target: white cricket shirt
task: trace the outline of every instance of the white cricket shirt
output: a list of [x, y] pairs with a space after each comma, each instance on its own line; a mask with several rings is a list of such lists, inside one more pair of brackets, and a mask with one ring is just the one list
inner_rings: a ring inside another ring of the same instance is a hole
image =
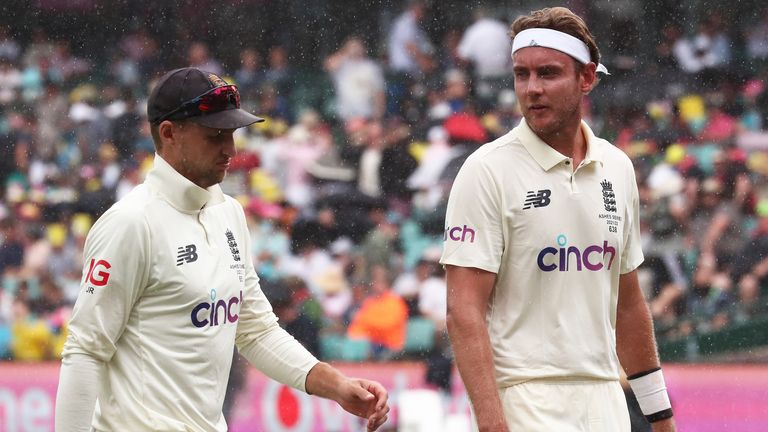
[[63, 355], [84, 354], [104, 362], [106, 366], [92, 426], [99, 431], [225, 431], [226, 424], [221, 411], [235, 343], [252, 363], [271, 377], [302, 390], [308, 372], [318, 361], [280, 328], [268, 302], [259, 287], [250, 254], [249, 236], [242, 208], [234, 199], [224, 195], [218, 185], [205, 189], [198, 187], [178, 173], [160, 157], [155, 156], [155, 166], [144, 183], [110, 208], [93, 226], [85, 244], [85, 267], [79, 295], [69, 329], [70, 333]]
[[446, 215], [442, 264], [477, 268], [496, 273], [497, 277], [486, 317], [493, 353], [497, 383], [501, 388], [535, 378], [578, 377], [615, 380], [619, 378], [619, 365], [615, 347], [616, 310], [620, 275], [634, 270], [643, 261], [638, 224], [638, 196], [633, 167], [628, 157], [608, 142], [595, 136], [585, 123], [581, 123], [588, 147], [583, 163], [574, 170], [571, 159], [559, 153], [538, 138], [524, 121], [505, 136], [483, 146], [470, 156], [461, 169], [452, 187]]

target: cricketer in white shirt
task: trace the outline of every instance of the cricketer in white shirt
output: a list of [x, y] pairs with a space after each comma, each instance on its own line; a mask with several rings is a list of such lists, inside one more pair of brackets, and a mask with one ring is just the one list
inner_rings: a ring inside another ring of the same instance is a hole
[[238, 90], [217, 76], [193, 67], [169, 71], [152, 90], [147, 109], [157, 152], [153, 168], [142, 183], [104, 213], [89, 232], [84, 249], [85, 267], [64, 350], [56, 404], [56, 430], [60, 432], [101, 431], [173, 431], [220, 432], [228, 430], [222, 409], [234, 348], [267, 376], [299, 390], [335, 400], [348, 412], [368, 418], [367, 429], [372, 432], [386, 420], [386, 390], [377, 382], [347, 378], [336, 369], [317, 360], [281, 327], [258, 283], [251, 256], [250, 236], [242, 207], [236, 200], [223, 194], [220, 186], [235, 152], [233, 132], [261, 119], [241, 109]]
[[131, 430], [189, 430], [214, 431], [227, 430], [221, 411], [232, 357], [232, 347], [236, 342], [242, 354], [272, 378], [303, 391], [307, 373], [318, 361], [279, 326], [268, 302], [260, 289], [250, 256], [249, 236], [242, 207], [233, 199], [223, 194], [218, 184], [203, 190], [179, 174], [160, 157], [156, 155], [154, 169], [150, 171], [145, 182], [112, 207], [98, 220], [89, 233], [84, 252], [86, 266], [78, 299], [69, 328], [70, 335], [63, 353], [65, 361], [75, 355], [84, 355], [106, 363], [93, 424], [96, 431]]
[[489, 336], [493, 348], [497, 385], [501, 388], [532, 379], [571, 376], [611, 380], [619, 380], [619, 365], [615, 348], [615, 325], [619, 275], [631, 271], [642, 262], [638, 221], [638, 197], [633, 168], [627, 156], [608, 142], [596, 137], [584, 122], [581, 127], [588, 141], [586, 158], [575, 173], [570, 160], [539, 139], [522, 119], [518, 127], [495, 141], [484, 145], [468, 158], [455, 181], [448, 203], [442, 264], [479, 268], [497, 274], [496, 286], [487, 315]]

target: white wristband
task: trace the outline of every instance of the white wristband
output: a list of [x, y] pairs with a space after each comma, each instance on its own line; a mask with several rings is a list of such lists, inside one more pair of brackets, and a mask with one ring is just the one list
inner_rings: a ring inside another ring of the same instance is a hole
[[651, 422], [671, 417], [671, 405], [661, 368], [658, 368], [635, 378], [628, 379], [629, 384], [635, 395], [643, 413]]

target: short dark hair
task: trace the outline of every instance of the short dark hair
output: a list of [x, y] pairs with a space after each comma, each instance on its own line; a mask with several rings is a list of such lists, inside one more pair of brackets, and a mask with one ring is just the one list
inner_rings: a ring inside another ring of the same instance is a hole
[[162, 143], [160, 139], [159, 126], [159, 124], [151, 123], [150, 124], [150, 131], [152, 139], [154, 144], [155, 150], [159, 152], [160, 151], [162, 147]]

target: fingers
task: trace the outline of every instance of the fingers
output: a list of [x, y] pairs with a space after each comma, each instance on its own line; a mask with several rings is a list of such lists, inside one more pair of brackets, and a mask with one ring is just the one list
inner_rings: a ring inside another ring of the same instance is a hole
[[379, 411], [386, 407], [388, 400], [388, 393], [382, 385], [377, 382], [364, 380], [360, 380], [361, 384], [365, 389], [376, 397], [376, 411]]
[[383, 417], [379, 417], [373, 416], [368, 420], [367, 427], [367, 431], [371, 432], [375, 431], [381, 426], [385, 423], [389, 416], [385, 415]]
[[354, 396], [363, 401], [369, 402], [374, 400], [378, 395], [372, 393], [363, 383], [359, 382], [355, 384], [357, 385], [353, 385], [352, 389]]

